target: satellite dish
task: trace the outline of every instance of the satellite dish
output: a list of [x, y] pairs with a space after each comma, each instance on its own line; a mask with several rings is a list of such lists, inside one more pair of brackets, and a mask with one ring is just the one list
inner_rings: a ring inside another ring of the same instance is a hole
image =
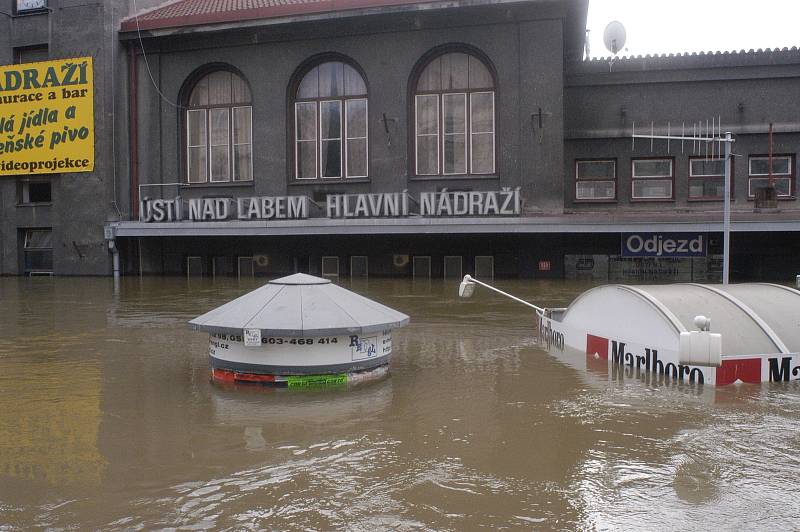
[[626, 40], [626, 30], [622, 23], [618, 21], [611, 21], [606, 27], [603, 34], [603, 39], [605, 46], [612, 54], [616, 55], [624, 47]]

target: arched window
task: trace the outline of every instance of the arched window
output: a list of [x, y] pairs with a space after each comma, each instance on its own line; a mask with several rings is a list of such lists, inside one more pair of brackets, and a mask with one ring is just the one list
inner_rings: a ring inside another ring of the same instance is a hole
[[252, 111], [250, 90], [245, 80], [235, 73], [225, 70], [218, 70], [203, 76], [193, 86], [187, 100], [186, 121], [186, 176], [188, 183], [226, 182], [251, 181], [253, 177], [252, 150]]
[[436, 56], [427, 63], [419, 74], [414, 91], [415, 147], [415, 171], [417, 175], [448, 175], [491, 174], [495, 172], [495, 86], [493, 76], [483, 61], [474, 55], [462, 52], [453, 52]]
[[360, 73], [351, 65], [338, 61], [328, 61], [315, 66], [304, 75], [298, 84], [294, 99], [294, 127], [295, 161], [294, 175], [297, 180], [356, 178], [366, 178], [368, 174], [368, 108], [366, 83]]

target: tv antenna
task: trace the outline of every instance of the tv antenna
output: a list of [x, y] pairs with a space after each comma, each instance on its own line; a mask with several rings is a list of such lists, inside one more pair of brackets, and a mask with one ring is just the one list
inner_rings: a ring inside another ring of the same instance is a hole
[[651, 121], [649, 134], [637, 134], [635, 128], [635, 121], [632, 126], [632, 148], [635, 152], [635, 142], [637, 138], [650, 140], [650, 150], [652, 154], [655, 140], [667, 140], [667, 153], [670, 153], [670, 141], [680, 141], [682, 154], [685, 142], [692, 142], [692, 155], [704, 154], [704, 159], [723, 159], [724, 175], [724, 185], [723, 246], [723, 272], [722, 279], [723, 285], [729, 285], [730, 247], [730, 206], [732, 145], [735, 141], [730, 131], [726, 131], [723, 136], [721, 124], [721, 116], [716, 119], [702, 121], [691, 124], [692, 130], [691, 136], [689, 136], [686, 123], [681, 123], [681, 135], [673, 135], [671, 131], [671, 125], [668, 121], [666, 134], [657, 134]]
[[624, 25], [620, 22], [615, 20], [609, 23], [606, 27], [603, 33], [603, 41], [606, 48], [613, 55], [609, 63], [609, 70], [618, 56], [617, 55], [624, 47], [626, 40], [626, 31]]

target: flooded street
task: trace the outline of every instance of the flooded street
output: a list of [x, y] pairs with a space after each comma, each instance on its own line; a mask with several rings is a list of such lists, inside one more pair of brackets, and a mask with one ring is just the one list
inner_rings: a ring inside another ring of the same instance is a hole
[[[534, 312], [480, 289], [471, 300], [458, 300], [456, 281], [373, 280], [340, 284], [412, 316], [410, 326], [394, 332], [394, 349], [389, 378], [350, 389], [296, 390], [216, 385], [209, 381], [208, 334], [190, 331], [186, 321], [263, 284], [264, 280], [187, 281], [180, 278], [123, 278], [118, 296], [106, 278], [0, 278], [0, 529], [150, 529], [154, 528], [416, 530], [519, 529], [794, 529], [800, 521], [797, 474], [800, 469], [800, 387], [797, 383], [708, 387], [613, 380], [564, 365], [534, 346]], [[590, 285], [560, 281], [498, 281], [497, 286], [543, 306], [563, 306]]]

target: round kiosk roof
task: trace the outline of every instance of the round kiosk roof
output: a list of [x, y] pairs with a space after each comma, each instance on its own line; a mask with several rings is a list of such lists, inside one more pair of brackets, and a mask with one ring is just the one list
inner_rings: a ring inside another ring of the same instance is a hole
[[596, 334], [621, 337], [647, 344], [678, 347], [680, 332], [696, 330], [693, 319], [701, 314], [711, 319], [710, 331], [722, 334], [722, 352], [727, 355], [743, 355], [800, 352], [800, 291], [783, 286], [763, 283], [720, 285], [687, 284], [676, 284], [638, 286], [622, 285], [605, 285], [588, 290], [573, 301], [563, 315], [562, 321]]
[[408, 316], [334, 284], [330, 280], [299, 273], [271, 281], [259, 288], [206, 313], [188, 322], [193, 329], [226, 334], [236, 333], [241, 334], [243, 329], [261, 329], [262, 336], [309, 336], [363, 334], [405, 326], [410, 321]]

